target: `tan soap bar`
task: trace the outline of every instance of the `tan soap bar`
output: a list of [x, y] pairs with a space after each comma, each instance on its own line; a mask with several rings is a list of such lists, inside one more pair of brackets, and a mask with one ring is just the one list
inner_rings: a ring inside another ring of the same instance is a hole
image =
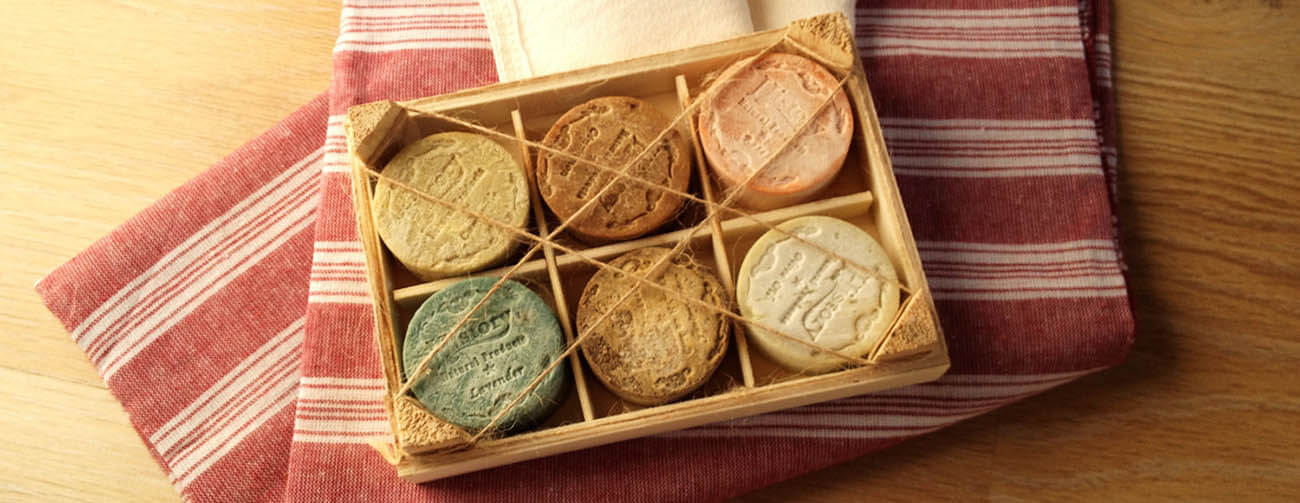
[[[898, 310], [900, 297], [895, 270], [883, 248], [864, 230], [843, 220], [822, 216], [793, 218], [776, 227], [803, 240], [807, 243], [773, 230], [760, 237], [746, 254], [738, 274], [737, 297], [741, 314], [748, 319], [798, 339], [854, 357], [864, 357], [884, 337]], [[751, 322], [748, 327], [752, 342], [773, 360], [791, 370], [810, 373], [825, 372], [843, 366], [846, 360], [779, 336]], [[863, 267], [855, 268], [846, 264], [846, 259]]]
[[[529, 219], [529, 191], [524, 171], [503, 146], [482, 136], [459, 132], [447, 132], [428, 136], [399, 151], [382, 171], [383, 175], [431, 196], [465, 207], [486, 217], [522, 229]], [[381, 178], [376, 185], [372, 206], [379, 235], [397, 260], [423, 280], [433, 280], [480, 270], [505, 259], [516, 239], [507, 230], [428, 199], [413, 191]]]
[[[629, 402], [646, 405], [661, 404], [683, 396], [706, 382], [721, 362], [728, 346], [729, 324], [721, 314], [699, 305], [685, 302], [679, 298], [690, 298], [723, 308], [726, 302], [720, 283], [710, 271], [686, 257], [678, 256], [670, 261], [656, 281], [674, 293], [645, 285], [619, 306], [612, 306], [638, 283], [627, 275], [603, 269], [596, 273], [584, 288], [577, 311], [578, 335], [588, 337], [580, 346], [593, 371], [607, 388]], [[635, 250], [610, 261], [609, 266], [634, 274], [643, 274], [671, 251], [665, 248], [652, 247]], [[603, 314], [613, 309], [613, 313], [598, 327], [593, 325]]]
[[[763, 210], [787, 206], [808, 200], [827, 185], [839, 171], [849, 150], [853, 128], [853, 118], [847, 97], [834, 75], [818, 64], [804, 57], [781, 53], [763, 55], [758, 61], [743, 60], [724, 71], [723, 76], [736, 71], [734, 77], [719, 83], [719, 93], [702, 104], [698, 125], [702, 146], [716, 177], [726, 189], [733, 189], [749, 180], [738, 199], [742, 206]], [[809, 125], [796, 135], [798, 128], [832, 95], [831, 101]], [[793, 142], [782, 151], [782, 146], [793, 137]]]
[[[550, 129], [541, 143], [550, 147], [647, 181], [657, 186], [685, 192], [690, 180], [690, 158], [686, 137], [673, 128], [632, 166], [624, 170], [626, 164], [636, 158], [661, 132], [670, 127], [670, 121], [643, 100], [627, 97], [601, 97], [567, 110]], [[646, 234], [675, 217], [683, 202], [679, 196], [625, 179], [616, 180], [613, 173], [599, 170], [590, 164], [550, 152], [539, 151], [536, 171], [539, 192], [549, 208], [562, 220], [568, 220], [589, 201], [601, 194], [598, 202], [589, 207], [567, 227], [572, 234], [585, 241], [596, 243], [629, 239]], [[602, 195], [600, 190], [612, 181], [612, 185]]]

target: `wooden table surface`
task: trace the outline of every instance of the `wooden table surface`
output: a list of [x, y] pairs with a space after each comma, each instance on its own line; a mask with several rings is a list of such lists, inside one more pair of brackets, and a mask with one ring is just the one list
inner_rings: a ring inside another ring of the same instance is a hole
[[[903, 445], [747, 495], [745, 501], [972, 500], [1295, 500], [1300, 497], [1300, 223], [1300, 3], [1291, 1], [1150, 0], [1116, 3], [1116, 76], [1121, 110], [1122, 206], [1125, 240], [1140, 328], [1134, 351], [1124, 365]], [[95, 371], [33, 292], [32, 283], [126, 219], [326, 88], [338, 15], [336, 3], [295, 0], [208, 2], [157, 0], [2, 2], [0, 21], [0, 172], [7, 181], [0, 200], [0, 264], [0, 455], [0, 501], [174, 501], [178, 498]]]

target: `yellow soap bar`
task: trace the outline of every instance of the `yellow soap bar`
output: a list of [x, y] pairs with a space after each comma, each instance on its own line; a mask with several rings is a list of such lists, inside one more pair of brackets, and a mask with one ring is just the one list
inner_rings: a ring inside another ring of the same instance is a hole
[[[481, 270], [506, 258], [517, 239], [508, 229], [482, 220], [488, 218], [520, 230], [527, 224], [529, 216], [529, 191], [524, 170], [503, 146], [482, 136], [457, 131], [428, 136], [400, 150], [384, 169], [375, 189], [372, 206], [379, 235], [394, 257], [418, 277], [428, 281]], [[478, 215], [457, 211], [456, 207], [472, 211]], [[439, 204], [438, 200], [449, 202], [454, 206]]]

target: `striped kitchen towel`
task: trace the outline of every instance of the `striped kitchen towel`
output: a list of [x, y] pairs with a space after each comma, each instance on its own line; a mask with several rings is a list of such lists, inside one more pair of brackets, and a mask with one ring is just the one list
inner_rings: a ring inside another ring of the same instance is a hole
[[1083, 0], [891, 0], [861, 2], [856, 17], [858, 42], [949, 342], [954, 369], [942, 381], [621, 443], [420, 485], [404, 483], [365, 441], [386, 435], [380, 376], [348, 188], [340, 115], [353, 103], [432, 95], [493, 82], [495, 74], [484, 21], [476, 3], [468, 0], [345, 0], [331, 90], [51, 273], [36, 286], [120, 400], [145, 442], [185, 499], [197, 501], [384, 501], [525, 499], [694, 501], [729, 496], [826, 466], [960, 421], [1117, 363], [1131, 344], [1133, 328], [1114, 230], [1115, 142], [1109, 68], [1108, 3]]

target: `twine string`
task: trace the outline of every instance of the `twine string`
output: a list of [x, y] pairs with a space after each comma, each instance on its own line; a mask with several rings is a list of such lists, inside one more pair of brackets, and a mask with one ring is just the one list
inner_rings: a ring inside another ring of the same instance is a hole
[[[501, 419], [539, 386], [542, 380], [561, 363], [609, 318], [612, 313], [632, 296], [642, 294], [640, 287], [646, 284], [677, 299], [677, 293], [655, 281], [665, 266], [682, 253], [698, 231], [721, 211], [736, 214], [809, 245], [851, 266], [908, 292], [907, 287], [885, 277], [878, 271], [866, 267], [793, 233], [779, 229], [745, 212], [731, 208], [731, 203], [741, 195], [745, 187], [784, 153], [830, 104], [851, 74], [841, 79], [825, 99], [782, 144], [741, 183], [730, 189], [722, 203], [716, 203], [627, 174], [627, 170], [639, 161], [700, 104], [719, 91], [723, 84], [776, 47], [779, 42], [761, 50], [739, 67], [725, 71], [708, 85], [698, 98], [690, 103], [644, 148], [621, 168], [617, 170], [570, 153], [438, 112], [421, 111], [426, 114], [473, 130], [519, 142], [542, 151], [573, 159], [614, 176], [586, 203], [545, 237], [519, 229], [386, 176], [366, 166], [365, 170], [369, 176], [413, 192], [425, 199], [451, 208], [535, 242], [526, 254], [493, 285], [487, 292], [419, 363], [396, 393], [398, 397], [408, 392], [423, 375], [432, 360], [501, 286], [546, 243], [600, 269], [630, 276], [635, 282], [629, 290], [594, 322], [588, 330], [577, 338], [521, 392], [494, 416], [491, 422], [470, 438], [470, 446], [492, 432]], [[682, 197], [706, 205], [708, 217], [693, 227], [674, 247], [643, 274], [627, 273], [554, 241], [556, 236], [584, 213], [620, 178]], [[859, 365], [869, 363], [864, 359], [829, 349], [698, 299], [683, 299], [688, 303], [701, 307], [735, 320], [753, 325], [784, 338]]]
[[[598, 330], [624, 302], [639, 292], [642, 285], [658, 277], [664, 265], [678, 256], [692, 240], [695, 234], [705, 227], [716, 215], [717, 209], [708, 209], [707, 217], [693, 227], [671, 250], [652, 265], [644, 276], [647, 281], [638, 281], [613, 304], [593, 321], [586, 331], [573, 341], [566, 350], [548, 365], [547, 369], [538, 375], [516, 397], [497, 413], [487, 425], [471, 437], [468, 444], [473, 445], [492, 430], [504, 416], [540, 385], [541, 381], [557, 366], [562, 362], [584, 341]], [[793, 144], [835, 98], [837, 92], [850, 75], [846, 75], [827, 95], [821, 104], [801, 122], [782, 144], [751, 172], [744, 181], [731, 190], [720, 205], [728, 208], [743, 192], [743, 188], [747, 186]], [[717, 88], [717, 82], [709, 90]], [[755, 57], [751, 62], [759, 59]]]
[[[552, 241], [552, 246], [564, 253], [575, 256], [580, 260], [598, 269], [621, 275], [627, 275], [632, 279], [694, 306], [706, 309], [736, 321], [749, 324], [805, 346], [813, 350], [830, 354], [851, 363], [862, 365], [869, 363], [864, 359], [849, 355], [808, 341], [756, 320], [749, 319], [740, 314], [707, 302], [687, 297], [681, 297], [679, 292], [654, 281], [646, 275], [628, 272], [591, 257], [583, 251]], [[544, 237], [515, 227], [507, 223], [482, 214], [471, 209], [429, 194], [415, 187], [393, 180], [394, 185], [405, 190], [409, 190], [418, 196], [447, 207], [455, 211], [463, 212], [493, 226], [512, 232], [516, 235], [535, 242], [546, 242]], [[379, 178], [384, 176], [379, 172], [366, 168], [368, 176]]]
[[[517, 271], [541, 249], [543, 243], [539, 242], [531, 246], [521, 259], [501, 276], [485, 294], [418, 363], [415, 369], [407, 369], [407, 377], [400, 388], [395, 392], [395, 396], [401, 396], [410, 391], [418, 380], [424, 377], [425, 373], [436, 354], [443, 349], [460, 330]], [[672, 130], [682, 120], [695, 110], [696, 103], [692, 103], [681, 111], [656, 137], [620, 168], [619, 173], [626, 172], [657, 146]], [[609, 188], [614, 186], [617, 178], [611, 178], [586, 202], [548, 234], [545, 239], [551, 241], [598, 202]], [[763, 56], [777, 47], [780, 41], [764, 48], [738, 68], [724, 72], [728, 79], [747, 68]], [[715, 86], [709, 86], [705, 93], [715, 90]]]
[[[629, 181], [642, 187], [658, 190], [705, 206], [710, 209], [717, 209], [742, 219], [756, 223], [768, 231], [774, 231], [786, 238], [790, 238], [840, 261], [859, 272], [864, 273], [910, 294], [912, 290], [898, 280], [890, 278], [879, 271], [861, 264], [802, 236], [763, 221], [752, 214], [736, 208], [724, 207], [717, 203], [684, 191], [678, 190], [632, 174], [605, 166], [599, 163], [576, 154], [557, 149], [544, 144], [499, 131], [464, 119], [434, 111], [424, 111], [422, 113], [472, 130], [484, 134], [523, 144], [532, 148], [588, 165], [602, 172], [611, 174], [619, 179]], [[840, 81], [840, 86], [848, 79], [846, 77]]]

